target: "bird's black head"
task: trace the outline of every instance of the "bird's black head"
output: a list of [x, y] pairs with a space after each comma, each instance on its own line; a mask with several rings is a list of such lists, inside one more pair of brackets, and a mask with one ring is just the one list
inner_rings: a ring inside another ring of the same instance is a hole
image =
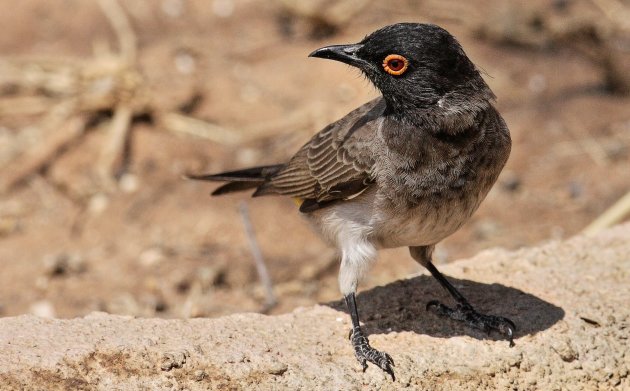
[[399, 23], [382, 28], [374, 32], [357, 44], [327, 46], [314, 51], [309, 56], [336, 60], [356, 67], [362, 71], [382, 93], [390, 111], [401, 113], [409, 112], [409, 110], [428, 109], [438, 106], [447, 110], [462, 111], [457, 105], [470, 104], [477, 100], [485, 103], [494, 97], [474, 65], [468, 58], [457, 40], [444, 29], [436, 25], [413, 23]]

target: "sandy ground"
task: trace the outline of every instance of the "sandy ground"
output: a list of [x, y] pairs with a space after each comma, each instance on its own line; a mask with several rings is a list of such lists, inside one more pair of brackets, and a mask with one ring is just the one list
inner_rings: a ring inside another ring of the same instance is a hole
[[347, 339], [350, 323], [339, 302], [300, 308], [286, 315], [237, 314], [213, 319], [172, 320], [135, 318], [98, 313], [70, 320], [50, 320], [27, 315], [0, 319], [0, 380], [3, 390], [32, 389], [127, 389], [197, 390], [218, 389], [332, 389], [357, 390], [361, 389], [530, 390], [625, 390], [630, 388], [630, 353], [627, 344], [630, 333], [630, 292], [627, 288], [630, 277], [630, 224], [625, 224], [593, 237], [577, 237], [568, 241], [512, 252], [493, 250], [445, 266], [444, 270], [479, 309], [511, 318], [518, 327], [514, 347], [510, 348], [507, 342], [425, 312], [423, 304], [432, 299], [449, 300], [431, 276], [422, 275], [366, 291], [357, 298], [372, 345], [389, 352], [395, 360], [396, 382], [374, 366], [362, 373]]

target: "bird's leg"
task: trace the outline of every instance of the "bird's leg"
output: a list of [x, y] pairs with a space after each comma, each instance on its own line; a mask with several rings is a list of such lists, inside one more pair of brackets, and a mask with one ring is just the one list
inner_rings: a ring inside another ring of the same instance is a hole
[[367, 363], [368, 361], [376, 365], [386, 372], [395, 380], [395, 376], [392, 367], [394, 364], [393, 360], [387, 353], [379, 351], [371, 347], [368, 340], [360, 326], [358, 312], [354, 293], [351, 293], [345, 296], [345, 300], [352, 320], [352, 329], [349, 336], [355, 352], [355, 356], [362, 366], [364, 372], [368, 367]]
[[464, 322], [470, 327], [489, 332], [493, 330], [498, 332], [505, 336], [509, 341], [510, 347], [514, 346], [513, 335], [516, 329], [515, 325], [510, 319], [503, 317], [478, 313], [461, 294], [430, 261], [422, 263], [438, 281], [451, 295], [457, 303], [454, 309], [447, 306], [434, 299], [427, 304], [426, 309], [455, 320]]

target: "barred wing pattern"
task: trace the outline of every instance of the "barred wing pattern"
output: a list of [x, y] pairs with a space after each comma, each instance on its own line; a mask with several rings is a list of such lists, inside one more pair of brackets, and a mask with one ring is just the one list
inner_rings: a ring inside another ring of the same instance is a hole
[[315, 205], [320, 206], [331, 201], [347, 199], [363, 191], [372, 184], [371, 170], [374, 163], [374, 157], [370, 152], [380, 121], [376, 121], [385, 111], [385, 103], [381, 97], [365, 104], [338, 121], [326, 127], [301, 148], [287, 164], [258, 188], [255, 195], [280, 194], [304, 199], [306, 205]]

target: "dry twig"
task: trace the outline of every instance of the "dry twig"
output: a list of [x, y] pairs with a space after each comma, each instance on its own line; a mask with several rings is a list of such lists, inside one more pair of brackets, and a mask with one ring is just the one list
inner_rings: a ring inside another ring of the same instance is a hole
[[[113, 188], [112, 178], [121, 172], [123, 157], [130, 130], [133, 111], [129, 103], [124, 100], [133, 98], [133, 89], [130, 96], [124, 96], [122, 100], [116, 105], [109, 130], [109, 139], [102, 150], [100, 159], [98, 163], [98, 172], [104, 185], [109, 188]], [[130, 67], [134, 66], [136, 62], [137, 50], [137, 40], [126, 14], [120, 5], [116, 0], [99, 0], [98, 2], [102, 10], [107, 17], [115, 32], [119, 43], [120, 53], [121, 59]]]
[[137, 39], [127, 15], [124, 10], [116, 0], [99, 0], [98, 3], [106, 17], [107, 17], [115, 32], [118, 40], [121, 57], [131, 64], [135, 63], [137, 55]]
[[100, 159], [98, 163], [99, 175], [103, 184], [108, 188], [112, 189], [114, 185], [112, 179], [121, 172], [123, 161], [123, 155], [127, 141], [133, 113], [132, 109], [127, 104], [121, 104], [116, 109], [109, 128], [109, 137], [101, 152]]
[[85, 125], [85, 118], [73, 115], [77, 101], [69, 100], [58, 104], [52, 108], [42, 120], [41, 132], [45, 138], [32, 147], [28, 146], [4, 167], [0, 176], [0, 192], [5, 192], [24, 180], [29, 176], [47, 165], [62, 149], [79, 136], [83, 132]]
[[623, 30], [630, 31], [630, 7], [624, 5], [621, 1], [617, 0], [592, 0], [593, 3], [604, 13], [607, 18], [621, 29]]
[[249, 215], [247, 204], [243, 201], [240, 205], [239, 210], [241, 215], [252, 254], [259, 277], [265, 291], [266, 297], [266, 301], [265, 306], [261, 312], [266, 313], [277, 304], [277, 300], [274, 294], [272, 283], [259, 246], [255, 236], [254, 230]]
[[157, 118], [158, 123], [166, 130], [176, 133], [190, 135], [197, 137], [203, 138], [226, 145], [235, 145], [241, 143], [243, 140], [241, 136], [233, 130], [182, 114], [173, 112], [168, 112], [163, 114], [159, 114]]
[[593, 235], [623, 220], [626, 215], [630, 214], [630, 191], [620, 199], [585, 228], [583, 232], [588, 235]]
[[[99, 0], [99, 4], [116, 34], [120, 48], [120, 53], [97, 56], [89, 61], [61, 59], [17, 59], [0, 64], [5, 74], [1, 82], [17, 85], [18, 91], [32, 95], [4, 99], [0, 107], [0, 113], [7, 115], [29, 115], [45, 112], [50, 104], [61, 101], [39, 122], [44, 139], [33, 148], [22, 151], [3, 169], [0, 181], [0, 192], [20, 182], [32, 173], [52, 163], [62, 148], [83, 134], [83, 129], [89, 115], [104, 110], [112, 110], [114, 114], [109, 129], [108, 139], [104, 145], [96, 169], [101, 176], [103, 185], [111, 188], [113, 175], [120, 173], [132, 118], [135, 111], [144, 109], [144, 96], [142, 92], [142, 77], [136, 68], [137, 40], [127, 16], [117, 0]], [[46, 97], [36, 95], [43, 93]]]

